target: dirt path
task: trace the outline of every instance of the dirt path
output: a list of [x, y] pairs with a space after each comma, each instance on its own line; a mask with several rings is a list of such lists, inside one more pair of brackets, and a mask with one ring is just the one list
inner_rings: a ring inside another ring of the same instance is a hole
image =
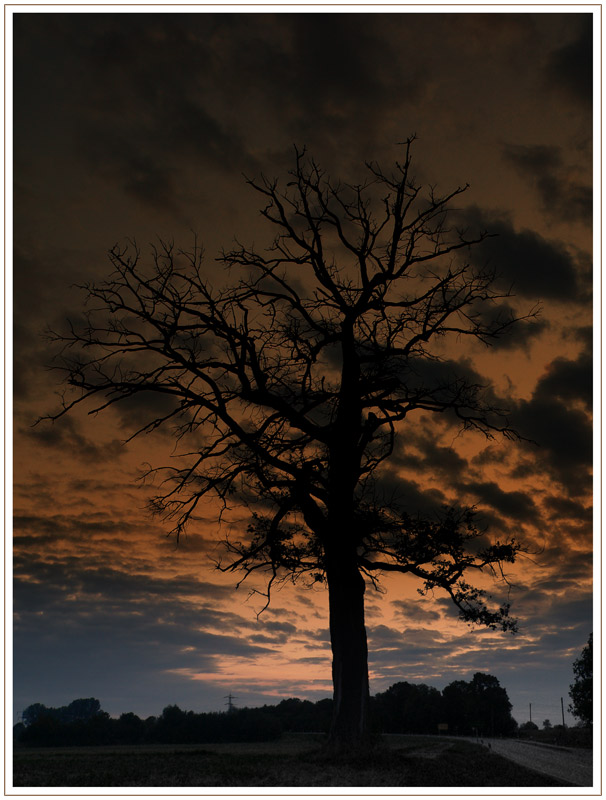
[[493, 752], [525, 767], [560, 780], [564, 780], [579, 786], [593, 786], [593, 764], [592, 751], [578, 749], [554, 747], [505, 739], [483, 739], [484, 746], [489, 746]]

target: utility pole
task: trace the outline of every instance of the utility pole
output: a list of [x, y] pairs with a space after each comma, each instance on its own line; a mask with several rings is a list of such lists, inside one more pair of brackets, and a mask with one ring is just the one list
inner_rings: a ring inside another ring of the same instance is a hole
[[566, 727], [565, 723], [564, 714], [563, 699], [561, 696], [561, 702], [562, 720], [562, 724], [564, 728]]
[[225, 704], [228, 706], [228, 713], [232, 713], [235, 709], [235, 707], [233, 704], [233, 700], [238, 698], [232, 696], [231, 692], [226, 696], [223, 697], [229, 701]]
[[533, 704], [529, 703], [529, 714], [530, 722], [532, 722], [532, 705]]

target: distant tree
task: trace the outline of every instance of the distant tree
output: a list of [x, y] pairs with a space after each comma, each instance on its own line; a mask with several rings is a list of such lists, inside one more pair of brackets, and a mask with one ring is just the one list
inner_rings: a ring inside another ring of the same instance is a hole
[[480, 727], [486, 735], [505, 735], [510, 734], [516, 729], [517, 725], [511, 714], [512, 705], [504, 688], [500, 686], [499, 680], [494, 676], [479, 672], [475, 673], [471, 682], [472, 692], [474, 696], [480, 722]]
[[282, 722], [283, 727], [286, 731], [309, 732], [318, 730], [319, 716], [315, 704], [307, 700], [301, 700], [297, 698], [290, 698], [281, 701], [275, 708], [268, 707]]
[[94, 698], [73, 700], [69, 705], [56, 708], [37, 703], [27, 707], [22, 714], [24, 729], [20, 737], [21, 742], [32, 745], [42, 745], [102, 744], [109, 743], [113, 735], [112, 724], [117, 721], [110, 719], [109, 714], [101, 710], [99, 701]]
[[520, 731], [526, 731], [526, 732], [539, 730], [538, 725], [535, 723], [531, 721], [526, 721], [526, 722], [520, 725], [519, 727]]
[[477, 672], [471, 682], [455, 681], [445, 687], [442, 693], [444, 700], [449, 729], [461, 733], [469, 734], [476, 733], [487, 736], [496, 735], [509, 735], [515, 731], [517, 725], [511, 714], [512, 707], [506, 691], [495, 676]]
[[146, 723], [135, 714], [131, 712], [120, 714], [116, 728], [116, 738], [120, 741], [126, 743], [138, 743], [143, 742], [146, 738]]
[[36, 721], [40, 716], [45, 715], [49, 716], [60, 722], [71, 722], [79, 720], [87, 720], [101, 713], [101, 709], [99, 700], [95, 698], [83, 698], [72, 701], [69, 705], [55, 708], [46, 706], [40, 703], [36, 703], [29, 706], [22, 712], [22, 720], [25, 725], [30, 725]]
[[22, 713], [22, 721], [25, 726], [28, 726], [34, 723], [43, 713], [48, 713], [48, 708], [43, 704], [39, 703], [35, 703], [28, 706]]
[[474, 732], [472, 727], [473, 721], [473, 710], [471, 694], [469, 689], [469, 685], [466, 681], [460, 680], [456, 680], [447, 685], [442, 691], [443, 703], [445, 718], [449, 731], [459, 734], [471, 734]]
[[582, 651], [580, 657], [573, 663], [573, 672], [575, 676], [575, 682], [570, 686], [569, 695], [572, 701], [569, 710], [584, 725], [591, 726], [593, 721], [593, 649], [592, 634], [590, 634], [588, 641]]
[[549, 719], [547, 719], [543, 721], [542, 725], [544, 730], [548, 730], [552, 729], [552, 725]]
[[69, 723], [65, 724], [63, 730], [66, 744], [77, 745], [77, 744], [100, 745], [107, 745], [116, 741], [116, 732], [117, 720], [111, 718], [107, 712], [102, 711], [86, 719], [82, 719]]
[[304, 152], [296, 151], [295, 165], [284, 188], [275, 180], [247, 181], [266, 203], [261, 213], [274, 228], [275, 238], [264, 252], [240, 244], [220, 257], [231, 282], [216, 289], [204, 275], [203, 254], [197, 243], [187, 252], [162, 241], [145, 268], [137, 248], [114, 246], [109, 254], [114, 271], [105, 283], [84, 286], [90, 302], [85, 323], [51, 335], [63, 347], [58, 363], [75, 395], [67, 395], [54, 420], [86, 400], [93, 400], [92, 414], [138, 395], [154, 394], [165, 399], [165, 409], [134, 430], [130, 438], [169, 424], [183, 448], [181, 465], [166, 467], [164, 489], [152, 502], [153, 510], [173, 521], [177, 538], [194, 518], [202, 500], [213, 493], [225, 504], [251, 505], [249, 529], [224, 542], [232, 558], [219, 569], [266, 576], [267, 603], [273, 586], [287, 579], [327, 583], [334, 693], [330, 746], [347, 750], [368, 740], [368, 659], [364, 612], [365, 579], [376, 586], [381, 572], [405, 573], [419, 579], [421, 593], [443, 590], [466, 622], [514, 631], [508, 604], [496, 605], [465, 576], [487, 571], [502, 579], [503, 565], [514, 561], [521, 547], [513, 540], [491, 542], [476, 526], [470, 509], [453, 508], [424, 519], [386, 490], [383, 479], [401, 429], [418, 411], [445, 415], [465, 429], [515, 438], [504, 411], [498, 408], [465, 362], [448, 357], [443, 345], [468, 338], [490, 345], [516, 322], [495, 282], [491, 269], [472, 267], [464, 255], [488, 235], [458, 230], [446, 221], [449, 207], [468, 187], [440, 194], [417, 183], [411, 172], [411, 138], [391, 173], [369, 162], [369, 180], [361, 184], [334, 183]]
[[407, 733], [432, 734], [436, 733], [438, 723], [442, 722], [442, 696], [438, 690], [424, 684], [413, 684], [406, 682], [399, 682], [388, 688], [385, 692], [376, 694], [372, 700], [371, 706], [376, 723], [382, 732], [391, 733]]
[[79, 720], [87, 720], [101, 713], [100, 701], [95, 698], [87, 698], [85, 699], [79, 699], [72, 701], [69, 705], [58, 710], [61, 721], [69, 722]]
[[330, 729], [333, 712], [334, 703], [333, 698], [325, 698], [315, 702], [314, 727], [315, 731], [322, 732], [328, 732]]
[[19, 742], [22, 736], [26, 729], [26, 726], [21, 722], [17, 722], [13, 727], [13, 742]]
[[169, 705], [163, 709], [161, 716], [158, 719], [155, 728], [155, 737], [158, 741], [167, 743], [178, 742], [187, 742], [190, 738], [188, 731], [190, 727], [188, 724], [187, 712], [183, 711], [176, 705]]

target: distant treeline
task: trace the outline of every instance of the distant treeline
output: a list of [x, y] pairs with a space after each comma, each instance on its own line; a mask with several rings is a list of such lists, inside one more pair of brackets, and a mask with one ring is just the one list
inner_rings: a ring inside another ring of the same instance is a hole
[[[124, 713], [117, 719], [102, 711], [98, 699], [78, 699], [61, 708], [50, 708], [38, 703], [28, 706], [14, 730], [16, 743], [32, 746], [228, 742], [273, 740], [288, 732], [328, 732], [332, 714], [332, 699], [325, 699], [315, 702], [293, 698], [258, 708], [235, 708], [227, 712], [196, 713], [183, 711], [176, 705], [168, 705], [159, 716], [142, 719], [132, 712]], [[511, 716], [511, 706], [506, 692], [494, 676], [476, 673], [471, 681], [454, 681], [441, 692], [424, 684], [397, 683], [371, 698], [371, 714], [374, 730], [378, 733], [404, 733], [431, 734], [446, 732], [461, 735], [510, 735], [516, 731], [517, 723]]]

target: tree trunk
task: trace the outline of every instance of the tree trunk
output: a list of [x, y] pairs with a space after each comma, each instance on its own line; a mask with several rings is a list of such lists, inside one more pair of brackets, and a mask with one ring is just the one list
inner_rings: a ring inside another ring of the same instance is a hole
[[350, 752], [367, 746], [369, 742], [369, 700], [368, 655], [364, 613], [365, 582], [357, 563], [357, 544], [354, 521], [355, 491], [360, 475], [360, 442], [362, 418], [360, 395], [360, 364], [356, 353], [353, 317], [342, 320], [342, 354], [343, 362], [337, 415], [333, 426], [329, 465], [329, 510], [326, 529], [328, 533], [324, 540], [325, 570], [329, 594], [330, 635], [333, 658], [332, 670], [334, 694], [333, 719], [329, 736], [328, 749], [334, 752]]
[[355, 561], [355, 554], [351, 557], [341, 551], [332, 559], [327, 555], [326, 573], [328, 584], [331, 645], [333, 657], [332, 671], [334, 692], [333, 718], [328, 743], [329, 749], [337, 751], [351, 751], [369, 745], [369, 722], [368, 718], [369, 702], [368, 656], [364, 614], [364, 599], [365, 583]]

